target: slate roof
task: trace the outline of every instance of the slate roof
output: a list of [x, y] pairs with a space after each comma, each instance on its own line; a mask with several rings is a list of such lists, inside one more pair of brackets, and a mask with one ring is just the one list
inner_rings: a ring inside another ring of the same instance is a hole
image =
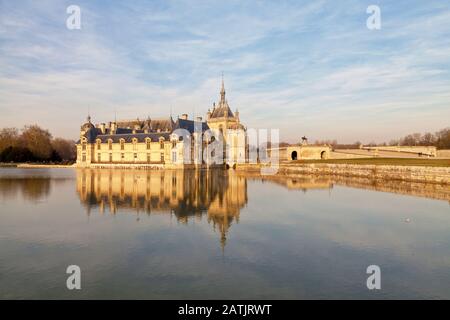
[[124, 139], [126, 143], [132, 142], [133, 138], [137, 138], [138, 142], [145, 142], [146, 138], [150, 138], [152, 142], [156, 142], [159, 141], [159, 138], [162, 137], [166, 140], [170, 140], [170, 133], [137, 133], [135, 134], [121, 134], [107, 135], [109, 134], [102, 135], [98, 135], [95, 139], [100, 139], [102, 143], [107, 143], [109, 139], [112, 139], [113, 143], [117, 143], [121, 140], [119, 139]]
[[227, 116], [228, 117], [234, 117], [234, 115], [230, 108], [229, 109], [228, 103], [225, 102], [225, 103], [216, 108], [213, 109], [211, 116], [211, 118], [219, 118]]
[[[185, 129], [191, 133], [192, 134], [195, 130], [195, 125], [199, 123], [197, 122], [192, 120], [178, 119], [175, 125], [174, 129], [179, 129], [177, 128]], [[203, 132], [209, 129], [209, 127], [206, 122], [201, 122], [201, 128], [202, 132]]]

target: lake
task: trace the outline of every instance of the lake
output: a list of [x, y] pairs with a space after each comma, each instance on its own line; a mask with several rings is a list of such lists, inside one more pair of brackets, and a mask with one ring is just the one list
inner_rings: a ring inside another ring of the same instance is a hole
[[[181, 171], [121, 171], [76, 169], [36, 169], [0, 168], [0, 299], [310, 299], [379, 299], [420, 298], [429, 299], [450, 298], [450, 199], [448, 187], [391, 181], [377, 182], [362, 179], [315, 177], [264, 177], [227, 170]], [[78, 265], [81, 270], [81, 290], [68, 290], [66, 285], [68, 265]], [[381, 290], [368, 290], [366, 268], [375, 264], [381, 269]]]

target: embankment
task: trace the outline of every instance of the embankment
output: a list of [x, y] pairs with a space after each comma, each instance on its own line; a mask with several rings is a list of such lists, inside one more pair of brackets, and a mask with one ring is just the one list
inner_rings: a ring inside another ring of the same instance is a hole
[[[355, 177], [366, 178], [374, 180], [392, 180], [441, 184], [450, 186], [450, 167], [440, 167], [392, 165], [372, 165], [350, 164], [339, 164], [319, 163], [305, 164], [295, 163], [293, 164], [281, 163], [278, 168], [277, 175], [305, 175]], [[241, 164], [236, 166], [236, 170], [249, 172], [261, 170], [261, 165], [255, 164]]]

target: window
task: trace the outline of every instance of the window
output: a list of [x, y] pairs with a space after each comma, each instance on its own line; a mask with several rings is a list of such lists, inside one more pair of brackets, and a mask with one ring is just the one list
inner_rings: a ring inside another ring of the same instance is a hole
[[109, 156], [109, 162], [112, 162], [112, 153], [110, 153]]
[[151, 141], [152, 140], [148, 139], [146, 141], [146, 146], [147, 150], [150, 150], [151, 146]]
[[133, 150], [137, 150], [137, 142], [138, 142], [136, 138], [135, 137], [132, 141], [133, 145]]
[[82, 154], [82, 162], [86, 162], [86, 155], [84, 154]]
[[98, 158], [98, 162], [101, 162], [101, 153], [98, 153], [97, 158]]
[[120, 140], [120, 149], [123, 150], [124, 150], [124, 140]]
[[82, 150], [85, 151], [86, 149], [86, 142], [82, 142]]
[[147, 162], [150, 163], [151, 161], [151, 155], [149, 154], [147, 154]]
[[164, 149], [164, 141], [162, 140], [160, 140], [160, 149]]
[[177, 143], [176, 141], [172, 141], [172, 148], [175, 148]]
[[137, 157], [137, 153], [134, 153], [134, 158], [136, 161]]
[[112, 150], [112, 141], [110, 138], [108, 141], [108, 149], [111, 150]]
[[121, 159], [124, 160], [124, 153], [121, 153]]
[[175, 150], [172, 154], [172, 161], [175, 162], [177, 161], [177, 154]]
[[97, 140], [97, 150], [101, 150], [101, 141], [99, 140]]
[[164, 163], [164, 153], [161, 153], [160, 159], [162, 163], [163, 161]]

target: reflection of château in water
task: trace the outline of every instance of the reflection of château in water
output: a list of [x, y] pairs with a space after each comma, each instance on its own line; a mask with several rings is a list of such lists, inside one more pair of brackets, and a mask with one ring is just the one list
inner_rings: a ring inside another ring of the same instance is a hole
[[240, 209], [247, 203], [247, 185], [246, 178], [228, 173], [221, 170], [172, 170], [150, 171], [83, 169], [78, 169], [77, 174], [77, 191], [81, 200], [86, 205], [88, 216], [92, 208], [98, 207], [101, 213], [107, 210], [113, 214], [119, 211], [130, 209], [137, 212], [144, 212], [148, 214], [161, 213], [169, 213], [174, 214], [179, 222], [187, 223], [190, 218], [201, 217], [206, 213], [208, 222], [213, 224], [215, 230], [220, 230], [222, 245], [225, 245], [227, 232], [233, 221], [239, 222]]

